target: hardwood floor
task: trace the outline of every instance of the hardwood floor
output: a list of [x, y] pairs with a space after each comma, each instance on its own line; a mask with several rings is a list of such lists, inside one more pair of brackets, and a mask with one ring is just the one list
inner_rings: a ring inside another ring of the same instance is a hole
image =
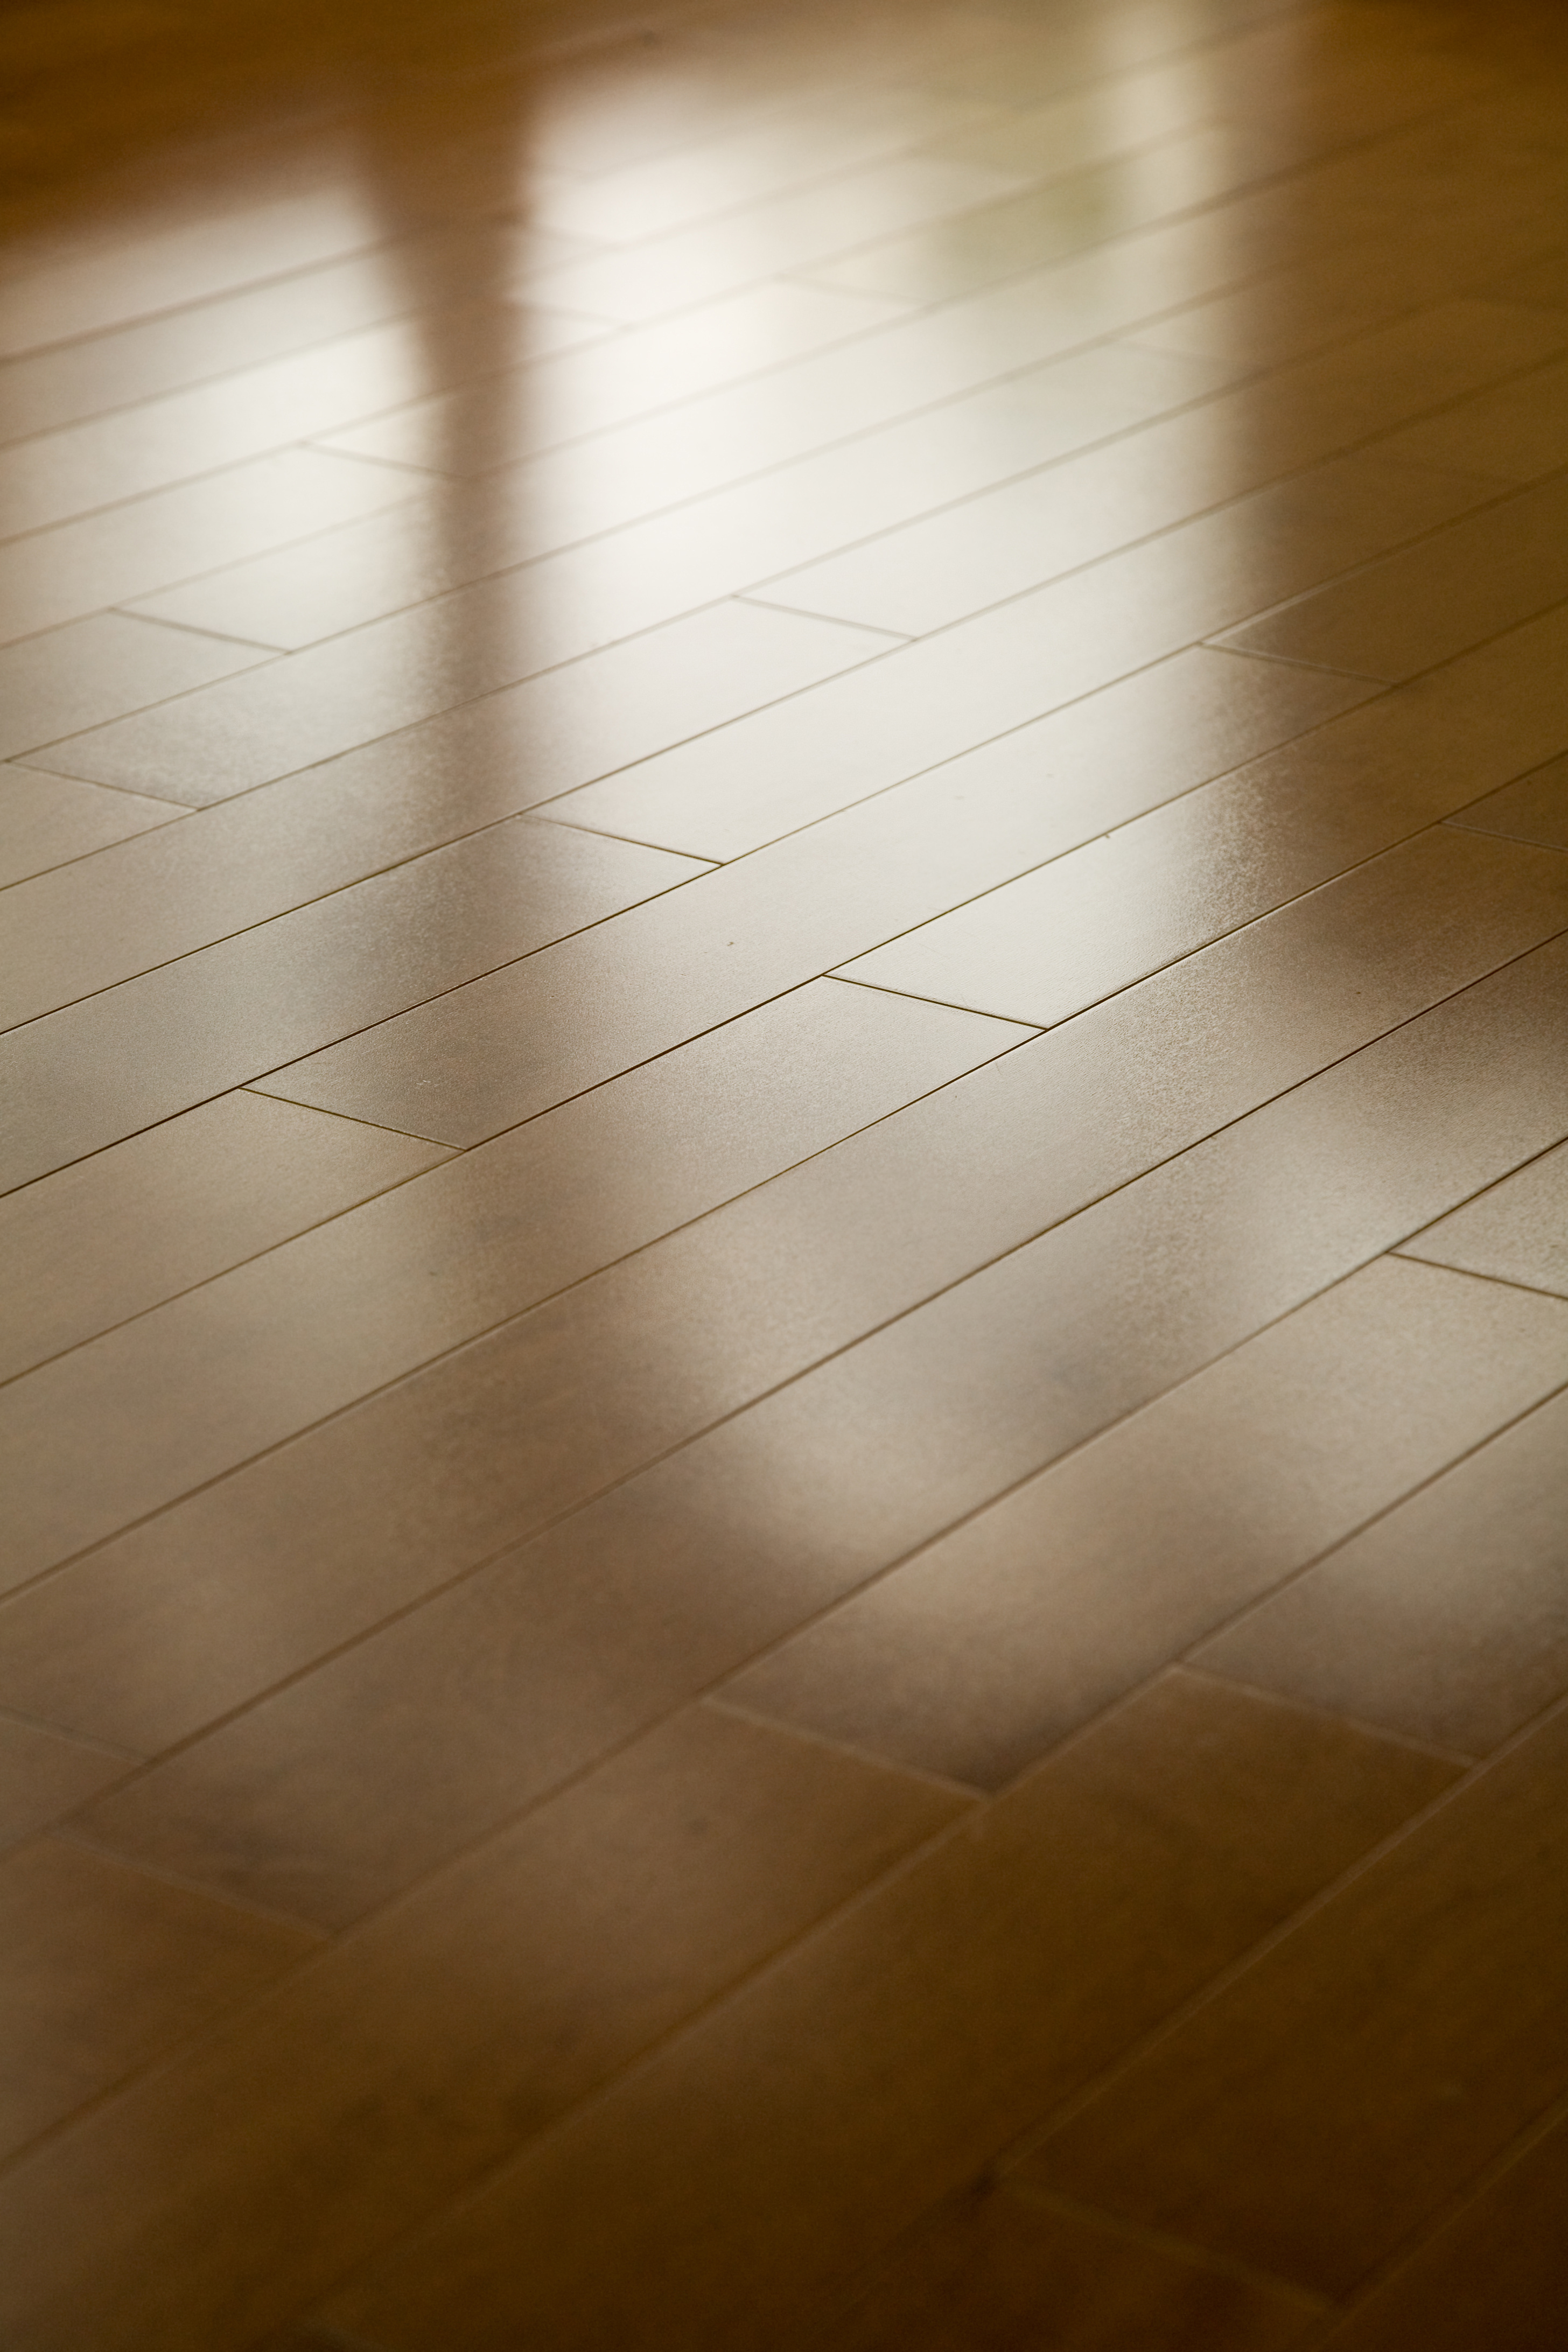
[[0, 1584], [0, 2340], [13, 2352], [1562, 2352], [1568, 2288], [1568, 16], [1536, 0], [20, 0], [0, 34], [0, 923], [5, 1560]]

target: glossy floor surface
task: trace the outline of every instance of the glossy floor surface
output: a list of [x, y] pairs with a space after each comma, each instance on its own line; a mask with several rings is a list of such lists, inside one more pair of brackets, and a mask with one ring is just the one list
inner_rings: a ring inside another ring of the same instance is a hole
[[0, 2342], [32, 2352], [1562, 2352], [1568, 2303], [1568, 21], [1538, 0], [29, 0], [8, 10], [0, 337], [3, 1356]]

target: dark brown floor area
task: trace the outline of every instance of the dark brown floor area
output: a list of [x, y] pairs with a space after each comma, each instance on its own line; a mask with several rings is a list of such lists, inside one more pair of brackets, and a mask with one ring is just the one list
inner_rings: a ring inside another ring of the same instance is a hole
[[0, 2344], [10, 2352], [1564, 2352], [1568, 2315], [1568, 16], [1550, 0], [24, 0], [0, 27], [0, 981], [3, 1587], [0, 1607]]

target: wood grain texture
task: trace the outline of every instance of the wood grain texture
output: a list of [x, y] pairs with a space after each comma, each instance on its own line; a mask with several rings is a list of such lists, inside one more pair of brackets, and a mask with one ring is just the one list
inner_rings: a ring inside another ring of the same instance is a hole
[[31, 0], [0, 23], [0, 1880], [21, 2049], [0, 2196], [5, 2352], [1556, 2352], [1560, 2179], [1563, 1427], [1568, 1406], [1568, 32], [1552, 0]]

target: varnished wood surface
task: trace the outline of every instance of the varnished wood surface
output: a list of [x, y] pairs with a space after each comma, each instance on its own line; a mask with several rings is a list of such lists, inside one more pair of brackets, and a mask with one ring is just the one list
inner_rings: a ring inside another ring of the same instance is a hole
[[0, 2340], [14, 2352], [1559, 2352], [1568, 1985], [1568, 30], [1549, 0], [28, 0], [0, 21], [0, 1250], [4, 1571], [0, 1580]]

